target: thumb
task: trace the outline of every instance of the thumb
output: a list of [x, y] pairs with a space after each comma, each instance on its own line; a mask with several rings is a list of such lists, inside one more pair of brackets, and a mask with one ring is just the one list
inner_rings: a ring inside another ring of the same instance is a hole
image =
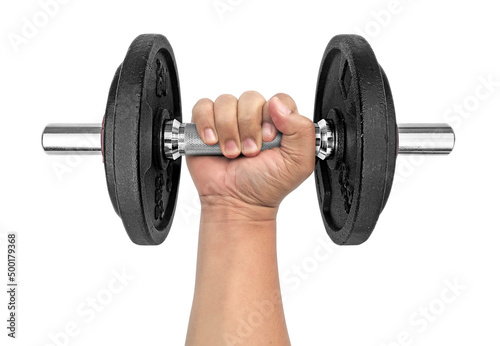
[[275, 126], [283, 135], [280, 148], [293, 159], [297, 162], [310, 163], [315, 161], [315, 127], [311, 120], [300, 115], [297, 110], [295, 103], [290, 97], [284, 97], [274, 96], [269, 102], [269, 114]]

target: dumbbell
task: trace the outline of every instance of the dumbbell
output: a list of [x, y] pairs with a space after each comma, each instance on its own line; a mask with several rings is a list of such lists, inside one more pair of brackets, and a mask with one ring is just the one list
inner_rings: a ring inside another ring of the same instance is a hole
[[[103, 124], [50, 124], [43, 130], [42, 147], [49, 154], [102, 154], [109, 193], [115, 211], [121, 218], [131, 240], [138, 245], [157, 245], [165, 241], [172, 224], [178, 194], [182, 155], [223, 155], [218, 144], [211, 146], [204, 144], [197, 132], [196, 125], [182, 122], [179, 81], [173, 49], [163, 35], [146, 34], [135, 38], [114, 76], [109, 93]], [[397, 156], [403, 154], [447, 154], [452, 151], [455, 141], [453, 129], [446, 124], [407, 124], [397, 125], [393, 100], [388, 80], [366, 39], [356, 35], [338, 35], [329, 42], [321, 62], [315, 100], [314, 119], [316, 131], [316, 152], [315, 179], [319, 205], [326, 230], [331, 239], [338, 245], [359, 245], [369, 238], [387, 201], [393, 181]], [[268, 150], [280, 146], [281, 137], [279, 133], [272, 142], [263, 143], [262, 150]]]

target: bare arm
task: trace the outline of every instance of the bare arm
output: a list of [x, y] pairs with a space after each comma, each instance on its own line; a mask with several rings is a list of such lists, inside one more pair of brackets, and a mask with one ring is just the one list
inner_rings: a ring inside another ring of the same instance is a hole
[[226, 209], [216, 208], [215, 210], [208, 208], [203, 211], [201, 220], [196, 282], [195, 292], [186, 345], [290, 345], [281, 300], [276, 251], [276, 221], [272, 218], [260, 221], [249, 220], [239, 214], [236, 218], [231, 206]]

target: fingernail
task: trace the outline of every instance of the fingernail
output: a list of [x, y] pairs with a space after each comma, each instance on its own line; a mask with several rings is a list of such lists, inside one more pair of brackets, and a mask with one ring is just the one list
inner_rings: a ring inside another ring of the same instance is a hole
[[244, 154], [251, 154], [256, 152], [258, 148], [254, 140], [250, 138], [248, 138], [244, 140], [242, 144]]
[[226, 154], [231, 156], [239, 154], [239, 149], [235, 141], [233, 140], [229, 140], [225, 142], [225, 148]]
[[264, 122], [262, 125], [262, 132], [263, 138], [265, 138], [267, 139], [273, 136], [274, 132], [274, 125], [268, 122]]
[[204, 130], [205, 141], [210, 142], [216, 142], [216, 139], [215, 134], [213, 130], [209, 128], [208, 128]]
[[276, 96], [277, 102], [276, 101], [277, 107], [281, 114], [288, 115], [292, 113], [292, 111], [277, 97]]

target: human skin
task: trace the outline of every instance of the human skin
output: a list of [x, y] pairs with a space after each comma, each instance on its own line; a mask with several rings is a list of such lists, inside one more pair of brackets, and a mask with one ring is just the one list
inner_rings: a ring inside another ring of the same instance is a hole
[[[207, 99], [200, 100], [193, 108], [193, 120], [202, 139], [208, 145], [219, 143], [224, 157], [187, 157], [187, 164], [200, 197], [201, 205], [201, 214], [195, 292], [185, 345], [290, 345], [281, 299], [276, 247], [276, 218], [280, 202], [313, 172], [315, 160], [315, 128], [311, 120], [300, 115], [292, 98], [284, 94], [277, 94], [268, 101], [257, 92], [250, 91], [242, 94], [239, 99], [230, 95], [222, 95], [213, 102]], [[268, 142], [275, 138], [277, 130], [283, 134], [280, 147], [260, 152], [263, 141]]]

